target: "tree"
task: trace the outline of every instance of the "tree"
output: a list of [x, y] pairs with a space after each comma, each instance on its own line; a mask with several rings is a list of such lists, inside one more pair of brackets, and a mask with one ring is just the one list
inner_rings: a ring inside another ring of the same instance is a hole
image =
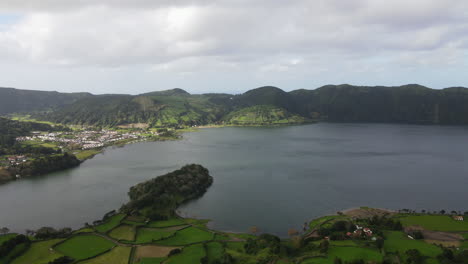
[[324, 240], [320, 245], [319, 247], [320, 249], [320, 253], [325, 254], [328, 252], [329, 246], [329, 242], [328, 240]]
[[376, 245], [379, 249], [380, 251], [383, 247], [384, 245], [384, 241], [385, 242], [383, 238], [379, 237], [378, 239], [377, 237], [376, 244]]
[[4, 235], [5, 234], [9, 233], [10, 230], [6, 227], [4, 227], [0, 229], [0, 233]]
[[424, 239], [424, 237], [423, 233], [419, 230], [416, 230], [412, 232], [412, 236], [416, 239]]
[[35, 232], [35, 231], [30, 229], [26, 229], [25, 234], [26, 232], [26, 235], [30, 236], [34, 236]]
[[168, 257], [170, 257], [174, 255], [179, 254], [183, 251], [180, 250], [182, 249], [177, 248], [173, 249], [169, 252]]
[[445, 214], [447, 212], [445, 210], [441, 210], [440, 213], [441, 214]]
[[422, 264], [424, 261], [424, 256], [418, 251], [420, 250], [415, 249], [411, 249], [407, 251], [406, 250], [407, 259], [407, 263], [416, 264]]
[[48, 264], [66, 264], [73, 263], [74, 261], [74, 259], [66, 256], [61, 256], [63, 257], [60, 257], [52, 261], [48, 262]]

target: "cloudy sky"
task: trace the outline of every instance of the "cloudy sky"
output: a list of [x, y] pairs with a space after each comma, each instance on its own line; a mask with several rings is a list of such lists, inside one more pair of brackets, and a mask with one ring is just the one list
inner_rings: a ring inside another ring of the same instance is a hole
[[258, 86], [273, 85], [289, 91], [300, 88], [313, 89], [325, 84], [394, 85], [417, 83], [435, 88], [454, 86], [468, 86], [468, 1], [463, 0], [279, 0], [24, 0], [0, 0], [0, 86], [40, 90], [55, 90], [64, 92], [85, 91], [96, 93], [138, 93], [179, 87], [193, 93], [212, 92], [226, 92], [239, 93]]

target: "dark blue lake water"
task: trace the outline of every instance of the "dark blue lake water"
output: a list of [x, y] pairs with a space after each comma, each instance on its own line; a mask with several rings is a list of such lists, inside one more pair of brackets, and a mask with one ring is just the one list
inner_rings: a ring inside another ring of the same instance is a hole
[[208, 168], [215, 180], [213, 185], [202, 198], [183, 206], [180, 210], [182, 215], [212, 219], [211, 227], [222, 230], [246, 232], [250, 226], [258, 226], [262, 231], [284, 235], [290, 227], [298, 228], [307, 220], [351, 207], [366, 206], [397, 209], [404, 208], [435, 210], [468, 210], [468, 127], [451, 127], [381, 124], [340, 124], [321, 123], [312, 125], [266, 128], [213, 128], [185, 134], [182, 141], [141, 143], [110, 149], [83, 164], [78, 168], [33, 179], [25, 179], [0, 186], [0, 226], [6, 226], [18, 231], [47, 225], [59, 227], [65, 226], [78, 227], [84, 223], [99, 219], [105, 212], [119, 208], [121, 204], [127, 201], [127, 192], [130, 186], [178, 168], [187, 163], [198, 163]]

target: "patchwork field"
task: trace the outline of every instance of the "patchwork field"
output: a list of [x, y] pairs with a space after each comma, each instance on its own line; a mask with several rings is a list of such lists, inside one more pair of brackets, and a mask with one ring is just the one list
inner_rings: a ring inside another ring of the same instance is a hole
[[196, 263], [200, 263], [200, 260], [206, 255], [205, 250], [201, 244], [195, 244], [197, 245], [192, 245], [184, 248], [182, 252], [183, 253], [181, 253], [170, 258], [169, 259], [166, 263], [167, 264], [179, 264]]
[[328, 258], [332, 260], [336, 258], [340, 258], [344, 261], [350, 261], [362, 259], [366, 261], [378, 261], [378, 262], [382, 261], [382, 256], [378, 250], [376, 249], [356, 247], [342, 246], [344, 247], [338, 246], [334, 246], [329, 248], [328, 254]]
[[430, 257], [435, 257], [443, 252], [439, 247], [434, 245], [424, 242], [420, 240], [413, 240], [408, 238], [403, 232], [392, 231], [388, 231], [384, 233], [385, 237], [385, 242], [384, 247], [387, 252], [405, 252], [410, 249], [416, 249], [420, 251], [424, 255]]
[[79, 235], [69, 239], [55, 247], [55, 250], [67, 256], [69, 256], [77, 260], [81, 260], [89, 258], [105, 252], [115, 246], [115, 244], [104, 238], [94, 235]]
[[414, 226], [412, 225], [420, 226], [428, 230], [439, 231], [453, 232], [457, 232], [468, 231], [468, 221], [460, 221], [454, 220], [451, 216], [445, 215], [408, 215], [410, 216], [401, 217], [400, 220], [404, 226]]
[[[259, 235], [227, 233], [212, 231], [206, 227], [206, 220], [188, 219], [175, 219], [145, 223], [143, 218], [128, 217], [120, 214], [109, 218], [106, 222], [97, 226], [79, 229], [69, 238], [33, 242], [29, 248], [27, 243], [15, 247], [8, 256], [0, 258], [0, 264], [45, 264], [62, 256], [68, 256], [74, 258], [78, 264], [198, 264], [202, 261], [208, 264], [229, 263], [255, 264], [260, 263], [290, 264], [294, 263], [307, 264], [336, 264], [338, 258], [344, 263], [362, 261], [372, 263], [381, 263], [384, 259], [393, 264], [398, 263], [398, 259], [406, 261], [410, 249], [418, 251], [425, 259], [424, 264], [436, 264], [443, 251], [437, 243], [452, 248], [455, 255], [459, 250], [468, 250], [468, 231], [460, 232], [447, 232], [447, 230], [458, 230], [464, 226], [465, 222], [452, 220], [449, 216], [439, 215], [392, 215], [390, 219], [381, 220], [361, 219], [352, 219], [348, 216], [330, 216], [315, 220], [308, 224], [314, 227], [316, 236], [312, 237], [306, 233], [304, 237], [308, 239], [296, 244], [295, 239], [285, 240], [272, 235]], [[357, 225], [368, 226], [377, 232], [373, 235], [350, 238], [346, 233], [349, 227], [353, 228]], [[420, 230], [425, 239], [409, 239], [408, 234]], [[384, 239], [383, 251], [378, 250], [377, 239]], [[12, 234], [7, 236], [0, 236], [0, 243], [16, 236]], [[402, 230], [401, 224], [394, 225], [395, 221], [401, 220], [406, 227]], [[322, 251], [323, 241], [329, 241], [326, 250]], [[170, 252], [175, 249], [180, 249], [180, 252]], [[12, 262], [16, 254], [20, 255]], [[347, 229], [336, 229], [341, 226]], [[293, 251], [295, 255], [288, 255]], [[445, 231], [432, 231], [437, 229]], [[328, 232], [328, 236], [322, 232]]]
[[50, 248], [54, 245], [63, 240], [61, 239], [54, 239], [52, 240], [32, 243], [30, 247], [26, 252], [26, 253], [15, 259], [11, 264], [20, 264], [43, 263], [47, 263], [59, 257], [64, 256], [58, 252], [54, 250], [51, 251]]
[[117, 240], [124, 240], [131, 241], [135, 240], [135, 229], [133, 226], [127, 225], [121, 225], [115, 228], [110, 231], [109, 236]]
[[120, 247], [120, 246], [114, 248], [110, 251], [97, 257], [80, 263], [81, 264], [128, 264], [129, 259], [131, 250], [131, 247]]
[[158, 240], [158, 244], [172, 246], [188, 245], [189, 244], [195, 243], [212, 240], [214, 238], [214, 234], [194, 227], [189, 227], [184, 229], [177, 231], [176, 235], [167, 239], [159, 241]]
[[95, 227], [96, 230], [102, 233], [105, 233], [111, 230], [119, 225], [121, 221], [125, 218], [125, 215], [122, 214], [118, 214], [111, 217], [104, 223]]
[[174, 230], [161, 229], [151, 228], [139, 228], [137, 232], [137, 236], [136, 243], [140, 244], [145, 243], [151, 243], [151, 242], [160, 240], [174, 235], [176, 231]]
[[148, 245], [146, 246], [138, 246], [136, 249], [135, 255], [135, 259], [138, 261], [145, 258], [163, 258], [167, 257], [169, 253], [173, 250], [179, 248], [177, 247], [168, 247], [152, 245]]
[[177, 219], [173, 219], [162, 221], [154, 221], [149, 223], [148, 226], [151, 227], [155, 227], [159, 228], [166, 227], [182, 225], [184, 225], [186, 224], [185, 220], [176, 218]]

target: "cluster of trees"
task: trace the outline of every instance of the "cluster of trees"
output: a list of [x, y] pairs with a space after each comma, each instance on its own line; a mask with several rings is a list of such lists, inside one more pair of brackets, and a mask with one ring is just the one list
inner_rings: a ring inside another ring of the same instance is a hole
[[460, 252], [455, 252], [452, 250], [443, 247], [443, 251], [437, 258], [440, 264], [467, 264], [468, 262], [468, 250], [458, 251]]
[[59, 154], [40, 157], [28, 162], [20, 164], [19, 166], [11, 169], [14, 170], [14, 173], [24, 176], [35, 176], [66, 169], [71, 168], [78, 166], [81, 162], [77, 159], [75, 155], [67, 153]]
[[175, 215], [175, 210], [180, 204], [199, 197], [204, 194], [209, 186], [211, 186], [213, 179], [209, 174], [208, 170], [200, 165], [192, 164], [184, 166], [180, 169], [137, 185], [130, 188], [129, 195], [131, 201], [121, 207], [121, 211], [130, 214], [139, 214], [151, 219], [156, 220], [166, 219]]
[[61, 256], [63, 257], [60, 257], [52, 261], [48, 262], [48, 264], [70, 264], [74, 262], [74, 259], [70, 257], [66, 256]]
[[245, 252], [251, 255], [257, 255], [261, 251], [268, 249], [268, 254], [261, 258], [257, 259], [257, 263], [266, 264], [271, 263], [277, 259], [277, 255], [281, 253], [285, 253], [288, 251], [286, 247], [282, 245], [279, 237], [269, 234], [263, 234], [254, 239], [248, 238], [244, 246]]
[[328, 236], [333, 240], [341, 240], [346, 239], [345, 234], [347, 232], [352, 232], [356, 229], [355, 224], [349, 221], [336, 221], [329, 227], [320, 227], [317, 231], [320, 236], [325, 237], [323, 236]]
[[35, 231], [29, 230], [26, 232], [30, 234], [30, 235], [34, 235], [35, 238], [40, 240], [44, 239], [63, 238], [69, 237], [72, 233], [72, 229], [70, 228], [66, 228], [56, 229], [52, 227], [42, 227]]
[[373, 217], [366, 220], [367, 225], [375, 229], [379, 229], [392, 230], [399, 231], [403, 230], [403, 226], [400, 221], [390, 218], [384, 215], [382, 216], [373, 216]]
[[[222, 255], [221, 257], [210, 261], [208, 257], [208, 256], [203, 257], [200, 261], [201, 264], [234, 264], [235, 262], [234, 258], [230, 254], [223, 251]], [[205, 247], [205, 252], [208, 252], [208, 249], [206, 243], [202, 245]]]
[[[1, 259], [7, 263], [16, 257], [22, 254], [29, 246], [31, 242], [27, 236], [23, 235], [18, 235], [0, 245], [0, 259]], [[21, 246], [21, 250], [14, 250], [15, 248]]]
[[258, 253], [260, 251], [266, 248], [268, 248], [271, 254], [279, 254], [281, 249], [281, 239], [276, 236], [269, 234], [263, 234], [256, 238], [257, 239], [248, 238], [244, 246], [245, 252], [248, 254], [254, 255]]
[[30, 112], [40, 110], [52, 110], [57, 108], [74, 102], [79, 99], [87, 96], [91, 96], [91, 94], [85, 93], [62, 93], [51, 91], [44, 91], [22, 90], [11, 88], [0, 88], [0, 115], [23, 112]]

